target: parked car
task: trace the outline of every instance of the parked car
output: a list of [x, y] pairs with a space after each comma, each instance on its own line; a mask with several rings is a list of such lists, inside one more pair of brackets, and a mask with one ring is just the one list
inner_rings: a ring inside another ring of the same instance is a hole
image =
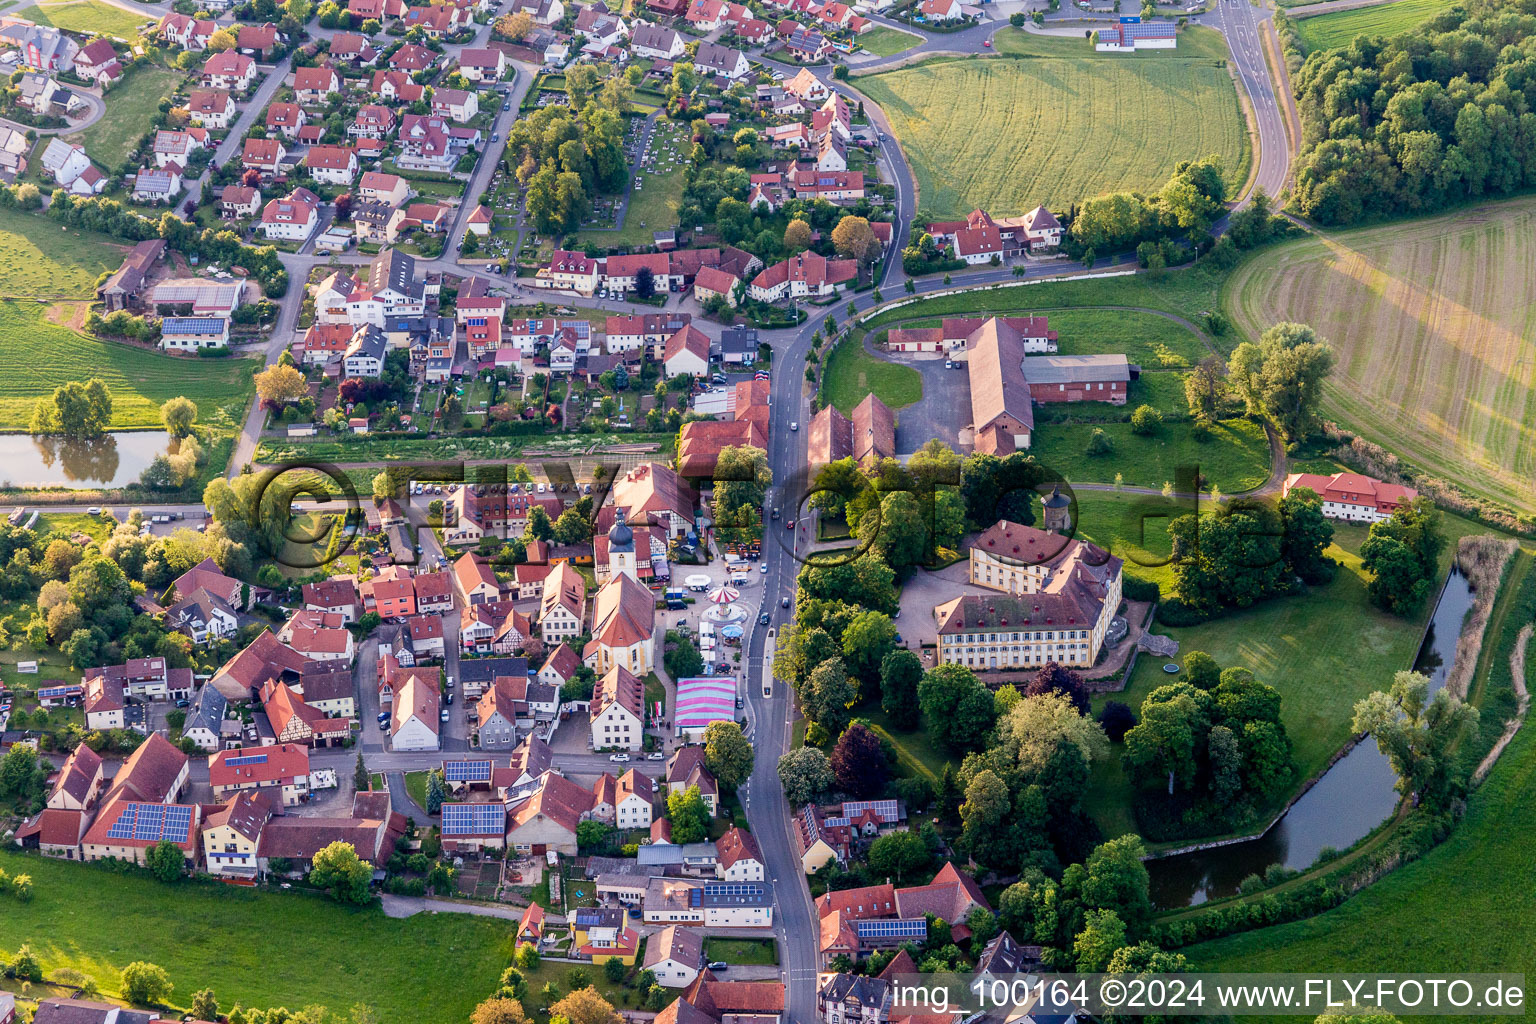
[[647, 755], [647, 760], [663, 760], [666, 756], [664, 752], [660, 751], [655, 751]]
[[720, 971], [727, 970], [729, 966], [728, 962], [720, 961], [717, 961], [708, 963], [707, 968], [711, 971]]
[[630, 755], [626, 753], [618, 753], [610, 755], [609, 760], [613, 762], [621, 763], [630, 761]]

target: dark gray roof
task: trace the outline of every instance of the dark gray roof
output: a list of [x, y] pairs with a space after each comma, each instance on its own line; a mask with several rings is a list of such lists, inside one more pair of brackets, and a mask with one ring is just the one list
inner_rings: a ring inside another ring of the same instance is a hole
[[374, 293], [387, 289], [392, 289], [404, 295], [417, 296], [421, 295], [421, 287], [415, 282], [415, 259], [410, 255], [392, 248], [382, 251], [368, 267], [367, 284]]
[[1087, 355], [1051, 355], [1031, 356], [1023, 358], [1023, 369], [1026, 380], [1032, 384], [1047, 384], [1112, 381], [1127, 382], [1130, 378], [1130, 367], [1124, 354], [1091, 354]]
[[724, 353], [742, 352], [755, 354], [759, 343], [756, 329], [745, 327], [732, 327], [723, 330], [720, 339], [720, 348]]
[[210, 732], [217, 738], [220, 734], [221, 726], [228, 704], [227, 700], [211, 684], [205, 683], [194, 697], [187, 711], [187, 716], [183, 729], [183, 734], [195, 728], [203, 728]]
[[820, 994], [823, 999], [829, 1002], [844, 1002], [850, 999], [857, 1000], [862, 1006], [884, 1006], [889, 992], [889, 984], [883, 979], [841, 973], [830, 976], [822, 988]]
[[476, 682], [488, 684], [499, 676], [526, 677], [528, 668], [526, 659], [519, 657], [506, 657], [486, 659], [460, 659], [460, 678], [465, 682]]

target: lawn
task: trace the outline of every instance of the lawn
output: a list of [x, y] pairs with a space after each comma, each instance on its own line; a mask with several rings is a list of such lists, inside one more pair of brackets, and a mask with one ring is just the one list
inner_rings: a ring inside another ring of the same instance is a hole
[[710, 962], [723, 961], [732, 965], [775, 965], [779, 963], [775, 939], [733, 939], [710, 937], [704, 940], [705, 959]]
[[[1167, 420], [1156, 434], [1142, 437], [1133, 433], [1129, 422], [1061, 424], [1039, 422], [1032, 438], [1031, 455], [1073, 483], [1112, 483], [1119, 472], [1125, 485], [1159, 488], [1174, 480], [1177, 467], [1197, 467], [1205, 479], [1226, 494], [1255, 489], [1266, 481], [1271, 468], [1269, 447], [1262, 426], [1244, 418], [1215, 422], [1206, 441], [1194, 440], [1191, 422]], [[1107, 434], [1114, 448], [1109, 455], [1091, 456], [1085, 453], [1092, 432], [1097, 427]]]
[[405, 772], [404, 781], [408, 796], [420, 806], [425, 809], [427, 805], [428, 771], [423, 771]]
[[[204, 985], [213, 988], [224, 1011], [237, 1003], [256, 1007], [324, 1005], [341, 1014], [357, 1003], [370, 1005], [380, 1020], [463, 1020], [493, 986], [507, 961], [506, 922], [460, 914], [424, 914], [405, 919], [387, 919], [377, 907], [357, 911], [293, 891], [277, 893], [185, 881], [170, 887], [137, 874], [120, 875], [93, 867], [21, 854], [8, 849], [0, 851], [0, 868], [33, 876], [35, 898], [26, 904], [9, 901], [0, 918], [0, 948], [11, 950], [29, 942], [48, 972], [69, 966], [94, 977], [106, 995], [117, 994], [120, 970], [128, 961], [145, 960], [163, 965], [175, 986], [172, 1000], [182, 1007]], [[442, 985], [442, 958], [452, 956], [455, 983]], [[235, 934], [282, 941], [228, 941]], [[426, 948], [438, 951], [438, 956], [421, 956]]]
[[878, 56], [888, 56], [896, 54], [916, 46], [922, 41], [920, 37], [897, 29], [881, 26], [858, 38], [858, 43], [865, 50]]
[[894, 411], [921, 400], [923, 392], [921, 375], [912, 368], [876, 358], [865, 351], [863, 344], [864, 332], [854, 330], [827, 355], [823, 373], [820, 400], [823, 405], [830, 404], [847, 416], [868, 395], [873, 394]]
[[25, 431], [37, 398], [68, 382], [99, 376], [111, 389], [114, 401], [113, 428], [160, 427], [159, 406], [170, 398], [185, 394], [196, 401], [202, 423], [235, 424], [242, 419], [251, 394], [257, 361], [249, 359], [182, 359], [139, 348], [91, 339], [48, 320], [48, 307], [31, 302], [0, 300], [0, 429]]
[[1392, 36], [1411, 29], [1451, 6], [1451, 0], [1395, 0], [1375, 6], [1323, 14], [1312, 17], [1301, 17], [1301, 11], [1291, 13], [1294, 26], [1308, 52], [1319, 49], [1332, 49], [1347, 46], [1356, 35], [1378, 36]]
[[[481, 437], [457, 437], [392, 439], [347, 434], [346, 439], [329, 439], [312, 441], [264, 441], [258, 448], [256, 460], [263, 463], [308, 460], [321, 460], [340, 463], [369, 463], [423, 459], [464, 457], [476, 459], [513, 458], [530, 446], [548, 454], [567, 450], [574, 456], [605, 445], [659, 443], [665, 449], [675, 440], [675, 436], [644, 433], [622, 434], [539, 435], [505, 438]], [[370, 481], [373, 473], [364, 474]]]
[[110, 114], [80, 132], [68, 137], [67, 141], [81, 143], [90, 158], [112, 173], [123, 165], [140, 139], [148, 129], [161, 101], [175, 92], [184, 78], [182, 73], [146, 65], [130, 71], [111, 92]]
[[882, 738], [890, 742], [895, 749], [904, 774], [911, 777], [925, 777], [931, 782], [937, 782], [946, 764], [952, 759], [933, 744], [924, 729], [920, 727], [912, 731], [903, 731], [894, 727], [888, 714], [876, 705], [871, 704], [859, 708], [857, 716], [868, 722], [873, 731]]
[[1332, 343], [1339, 359], [1324, 392], [1323, 413], [1438, 477], [1528, 512], [1535, 505], [1531, 481], [1536, 474], [1536, 366], [1529, 341], [1536, 333], [1536, 308], [1529, 300], [1529, 267], [1536, 258], [1536, 199], [1526, 198], [1462, 209], [1450, 215], [1311, 237], [1271, 248], [1235, 269], [1223, 291], [1223, 302], [1236, 328], [1227, 343], [1255, 337], [1277, 320], [1307, 322]]
[[1228, 58], [1229, 51], [1223, 36], [1216, 30], [1197, 26], [1187, 28], [1179, 34], [1177, 48], [1173, 50], [1145, 49], [1129, 53], [1101, 53], [1093, 50], [1082, 37], [1046, 36], [1011, 27], [1000, 28], [993, 37], [993, 47], [996, 53], [1006, 56], [1103, 60], [1113, 62], [1129, 60], [1174, 60], [1200, 58], [1223, 60]]
[[[1370, 606], [1365, 595], [1366, 576], [1357, 553], [1368, 532], [1364, 526], [1335, 524], [1334, 541], [1327, 553], [1341, 565], [1333, 582], [1298, 596], [1278, 599], [1191, 628], [1156, 627], [1179, 641], [1181, 661], [1191, 650], [1205, 651], [1224, 667], [1245, 667], [1283, 694], [1282, 718], [1294, 748], [1298, 782], [1320, 772], [1351, 735], [1350, 722], [1354, 703], [1373, 690], [1389, 685], [1393, 672], [1412, 666], [1432, 606], [1411, 620], [1391, 615]], [[1133, 827], [1125, 806], [1130, 787], [1120, 771], [1117, 746], [1108, 760], [1097, 766], [1087, 806], [1108, 835]], [[1113, 699], [1138, 709], [1148, 693], [1170, 680], [1162, 670], [1164, 659], [1144, 655], [1138, 662], [1125, 692], [1105, 694], [1095, 704]], [[1126, 503], [1119, 510], [1111, 506], [1082, 517], [1078, 536], [1100, 540], [1095, 531], [1118, 521], [1118, 536], [1134, 535], [1127, 522]], [[1487, 532], [1487, 528], [1447, 514], [1445, 524], [1450, 541], [1442, 557], [1442, 576], [1448, 570], [1459, 536]], [[1122, 554], [1122, 546], [1110, 543], [1113, 553]], [[1149, 540], [1155, 552], [1161, 546]]]
[[[1324, 969], [1335, 972], [1451, 973], [1473, 971], [1536, 973], [1536, 891], [1530, 884], [1530, 838], [1536, 831], [1536, 803], [1529, 798], [1536, 781], [1536, 741], [1528, 724], [1507, 748], [1489, 778], [1470, 798], [1466, 816], [1446, 841], [1419, 860], [1395, 870], [1336, 909], [1304, 921], [1247, 933], [1183, 949], [1196, 970], [1232, 972], [1285, 972]], [[1457, 1014], [1457, 1021], [1499, 1021], [1511, 1018]], [[1528, 662], [1527, 681], [1535, 683]]]
[[1092, 53], [1086, 40], [1073, 40], [1071, 49], [1054, 42], [1040, 49], [1050, 55], [930, 61], [893, 71], [855, 78], [855, 85], [884, 108], [916, 174], [922, 215], [957, 218], [978, 207], [997, 215], [1017, 215], [1042, 204], [1055, 210], [1110, 191], [1157, 189], [1182, 160], [1218, 155], [1233, 186], [1244, 181], [1250, 156], [1247, 133], [1230, 77], [1221, 60], [1183, 50], [1144, 59], [1114, 60]]
[[139, 28], [147, 21], [153, 20], [99, 0], [71, 0], [55, 3], [45, 1], [13, 12], [14, 16], [45, 25], [51, 25], [66, 31], [90, 35], [112, 36], [125, 41], [131, 41], [137, 38]]
[[654, 231], [676, 227], [684, 184], [687, 125], [660, 119], [649, 144], [652, 165], [642, 168], [637, 181], [631, 183], [628, 205], [622, 226], [618, 231], [590, 229], [578, 232], [568, 244], [576, 249], [588, 244], [604, 247], [652, 245]]

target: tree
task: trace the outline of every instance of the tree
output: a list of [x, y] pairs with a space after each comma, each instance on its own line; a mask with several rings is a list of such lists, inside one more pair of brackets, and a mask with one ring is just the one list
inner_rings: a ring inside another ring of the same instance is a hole
[[532, 15], [526, 12], [520, 12], [498, 18], [495, 24], [495, 32], [505, 39], [512, 42], [521, 42], [533, 29], [535, 25]]
[[892, 719], [892, 723], [899, 729], [912, 729], [918, 724], [920, 715], [918, 696], [918, 686], [923, 674], [922, 662], [916, 654], [907, 648], [897, 648], [888, 652], [881, 663], [881, 708]]
[[1017, 768], [1023, 781], [1039, 788], [1045, 799], [1053, 805], [1071, 809], [1077, 808], [1087, 784], [1091, 763], [1105, 753], [1107, 746], [1103, 733], [1095, 721], [1079, 713], [1066, 694], [1051, 692], [1022, 699], [1000, 720], [997, 730], [998, 751]]
[[941, 664], [928, 671], [918, 685], [918, 700], [930, 734], [942, 747], [955, 752], [980, 749], [991, 730], [995, 713], [991, 694], [969, 669], [959, 665]]
[[178, 880], [185, 870], [185, 858], [181, 849], [174, 842], [163, 839], [145, 851], [146, 866], [153, 875], [162, 882], [172, 882]]
[[271, 407], [278, 409], [297, 401], [307, 393], [307, 383], [302, 373], [293, 367], [275, 364], [255, 375], [255, 383], [258, 396]]
[[1040, 668], [1024, 689], [1024, 696], [1031, 697], [1054, 693], [1060, 693], [1066, 696], [1079, 714], [1088, 715], [1090, 702], [1087, 688], [1080, 674], [1051, 660]]
[[1098, 717], [1098, 722], [1109, 740], [1116, 743], [1122, 742], [1125, 734], [1138, 723], [1135, 713], [1127, 704], [1117, 701], [1107, 701]]
[[1420, 498], [1396, 510], [1389, 519], [1373, 524], [1360, 551], [1363, 565], [1374, 576], [1368, 586], [1368, 596], [1380, 607], [1401, 615], [1414, 615], [1426, 602], [1438, 575], [1438, 559], [1446, 543], [1442, 527], [1442, 517], [1429, 499]]
[[523, 941], [518, 947], [514, 956], [514, 964], [521, 970], [530, 972], [536, 970], [541, 962], [541, 957], [536, 946], [532, 942]]
[[1234, 391], [1244, 402], [1250, 414], [1270, 417], [1289, 440], [1301, 439], [1312, 429], [1323, 383], [1334, 366], [1335, 356], [1330, 345], [1305, 324], [1282, 322], [1274, 325], [1262, 334], [1258, 343], [1244, 342], [1234, 350], [1228, 362], [1229, 380]]
[[[766, 452], [760, 448], [748, 445], [732, 445], [721, 448], [714, 476], [714, 505], [717, 522], [743, 527], [756, 525], [772, 476]], [[749, 512], [751, 517], [742, 522], [742, 510]]]
[[1090, 434], [1089, 441], [1085, 448], [1085, 454], [1095, 458], [1110, 455], [1113, 451], [1113, 443], [1107, 433], [1101, 427], [1095, 427]]
[[363, 792], [372, 789], [371, 776], [364, 761], [362, 751], [360, 749], [356, 757], [354, 773], [354, 788], [356, 792]]
[[685, 790], [672, 793], [667, 798], [668, 817], [671, 821], [673, 841], [679, 844], [705, 841], [708, 834], [708, 813], [697, 786], [690, 786]]
[[860, 680], [862, 694], [873, 695], [882, 681], [882, 669], [885, 658], [897, 648], [897, 630], [889, 616], [879, 611], [861, 611], [845, 628], [842, 640], [842, 649], [845, 663], [852, 674]]
[[785, 230], [783, 238], [783, 247], [793, 255], [804, 251], [811, 246], [813, 238], [812, 228], [806, 221], [797, 218], [790, 221]]
[[1226, 397], [1226, 365], [1217, 355], [1207, 355], [1185, 377], [1184, 383], [1185, 395], [1191, 415], [1198, 419], [1215, 419]]
[[753, 767], [753, 747], [743, 734], [738, 723], [727, 721], [715, 721], [705, 729], [705, 763], [719, 783], [732, 790], [740, 786], [751, 774]]
[[528, 1024], [529, 1020], [520, 1002], [516, 999], [497, 996], [481, 1001], [473, 1010], [470, 1018], [471, 1024]]
[[162, 423], [173, 437], [184, 437], [190, 434], [197, 417], [197, 406], [193, 401], [183, 396], [178, 396], [166, 401], [160, 408]]
[[1202, 651], [1191, 651], [1186, 657], [1180, 679], [1203, 691], [1214, 690], [1220, 681], [1221, 668], [1214, 658]]
[[13, 975], [19, 980], [37, 983], [42, 981], [44, 976], [41, 964], [29, 944], [23, 943], [8, 964], [8, 973]]
[[1085, 916], [1085, 925], [1074, 940], [1073, 947], [1077, 970], [1084, 973], [1099, 973], [1106, 969], [1116, 951], [1126, 945], [1126, 927], [1114, 912], [1109, 910], [1089, 910]]
[[912, 831], [899, 831], [885, 834], [875, 839], [866, 854], [870, 870], [874, 875], [892, 878], [899, 882], [924, 875], [932, 860], [931, 852], [927, 844], [919, 833]]
[[836, 782], [830, 762], [825, 752], [815, 747], [802, 747], [791, 751], [780, 758], [778, 765], [778, 772], [788, 803], [793, 806], [820, 802], [833, 788]]
[[847, 728], [850, 718], [849, 707], [858, 696], [849, 678], [841, 658], [831, 658], [815, 667], [807, 677], [799, 691], [801, 710], [806, 719], [835, 737]]
[[556, 1016], [561, 1017], [573, 1024], [620, 1024], [620, 1018], [610, 1003], [603, 999], [596, 989], [589, 986], [574, 991], [550, 1007], [551, 1020]]
[[877, 795], [884, 787], [890, 771], [886, 751], [881, 739], [862, 723], [856, 722], [848, 727], [839, 738], [830, 759], [835, 779], [839, 787], [861, 799]]
[[169, 997], [173, 987], [165, 970], [156, 964], [143, 961], [134, 961], [123, 968], [121, 975], [122, 994], [131, 1003], [138, 1005], [163, 1004]]
[[84, 383], [71, 381], [55, 389], [51, 395], [37, 398], [29, 429], [32, 434], [58, 434], [69, 437], [98, 437], [105, 433], [112, 417], [113, 401], [111, 391], [100, 378], [92, 378]]
[[1279, 506], [1283, 524], [1282, 553], [1291, 570], [1309, 584], [1319, 585], [1332, 581], [1337, 565], [1324, 553], [1333, 540], [1333, 525], [1323, 514], [1321, 498], [1308, 487], [1295, 487], [1281, 499]]
[[1131, 937], [1137, 937], [1150, 921], [1152, 910], [1149, 875], [1143, 859], [1146, 853], [1140, 838], [1133, 833], [1117, 837], [1098, 846], [1085, 862], [1086, 876], [1079, 891], [1079, 899], [1084, 907], [1113, 911], [1124, 924]]
[[218, 1003], [214, 991], [210, 988], [204, 988], [193, 994], [192, 1001], [188, 1010], [195, 1019], [208, 1022], [217, 1021], [219, 1017]]
[[651, 298], [655, 294], [654, 273], [648, 266], [642, 266], [635, 273], [635, 292], [637, 297], [641, 299]]
[[438, 814], [447, 796], [446, 786], [441, 769], [434, 769], [427, 772], [426, 808], [427, 812], [434, 815]]
[[1007, 783], [988, 767], [975, 774], [965, 789], [964, 801], [959, 808], [963, 828], [960, 838], [961, 847], [978, 860], [990, 864], [995, 859], [990, 850], [993, 840], [1000, 838], [1009, 831], [1004, 824], [1012, 808], [1012, 800]]
[[1163, 417], [1160, 411], [1153, 406], [1144, 404], [1138, 407], [1133, 413], [1130, 421], [1132, 432], [1142, 436], [1150, 436], [1156, 434], [1162, 427]]
[[845, 216], [833, 228], [831, 239], [838, 254], [866, 263], [873, 262], [880, 252], [880, 244], [866, 218], [854, 216]]
[[1397, 791], [1438, 812], [1445, 809], [1455, 787], [1450, 746], [1461, 732], [1476, 725], [1480, 712], [1443, 689], [1427, 699], [1429, 679], [1418, 672], [1398, 671], [1388, 692], [1375, 691], [1354, 705], [1353, 731], [1370, 733], [1398, 776]]
[[1186, 683], [1176, 683], [1154, 689], [1142, 704], [1139, 724], [1124, 735], [1125, 753], [1123, 758], [1127, 771], [1145, 783], [1156, 783], [1167, 777], [1169, 785], [1189, 789], [1194, 785], [1198, 768], [1197, 752], [1204, 750], [1210, 725], [1211, 696]]
[[373, 868], [370, 863], [359, 858], [354, 847], [349, 843], [338, 841], [328, 845], [314, 856], [309, 881], [318, 888], [329, 890], [335, 899], [341, 902], [362, 905], [370, 900], [369, 889]]

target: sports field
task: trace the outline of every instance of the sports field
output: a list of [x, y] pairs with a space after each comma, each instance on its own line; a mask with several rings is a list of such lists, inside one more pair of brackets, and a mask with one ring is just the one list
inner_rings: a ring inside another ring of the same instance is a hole
[[1346, 46], [1357, 34], [1391, 36], [1412, 28], [1451, 5], [1451, 0], [1395, 0], [1380, 5], [1307, 17], [1297, 17], [1302, 11], [1292, 12], [1293, 23], [1307, 50], [1328, 49]]
[[154, 19], [99, 0], [69, 0], [59, 3], [46, 1], [13, 12], [15, 16], [68, 31], [91, 35], [98, 34], [131, 41], [137, 37], [139, 26]]
[[917, 180], [922, 215], [956, 218], [979, 206], [996, 215], [1019, 214], [1042, 204], [1056, 210], [1109, 191], [1154, 189], [1162, 185], [1180, 160], [1219, 156], [1234, 186], [1245, 178], [1250, 155], [1247, 133], [1229, 74], [1197, 32], [1188, 48], [1130, 60], [1093, 52], [1086, 40], [1037, 40], [1001, 33], [1001, 50], [1023, 56], [933, 61], [853, 80], [856, 86], [882, 107], [902, 143]]
[[67, 141], [81, 143], [89, 156], [111, 173], [116, 171], [126, 160], [139, 140], [148, 129], [161, 101], [175, 92], [183, 77], [180, 73], [144, 65], [131, 71], [112, 89], [109, 114], [83, 130], [68, 137]]
[[1278, 319], [1308, 322], [1333, 343], [1340, 359], [1324, 395], [1324, 413], [1435, 475], [1528, 512], [1536, 507], [1536, 396], [1536, 362], [1530, 342], [1536, 335], [1536, 308], [1528, 291], [1536, 249], [1536, 199], [1529, 198], [1465, 209], [1443, 216], [1304, 239], [1272, 248], [1236, 269], [1223, 291], [1223, 301], [1240, 334], [1255, 337]]

